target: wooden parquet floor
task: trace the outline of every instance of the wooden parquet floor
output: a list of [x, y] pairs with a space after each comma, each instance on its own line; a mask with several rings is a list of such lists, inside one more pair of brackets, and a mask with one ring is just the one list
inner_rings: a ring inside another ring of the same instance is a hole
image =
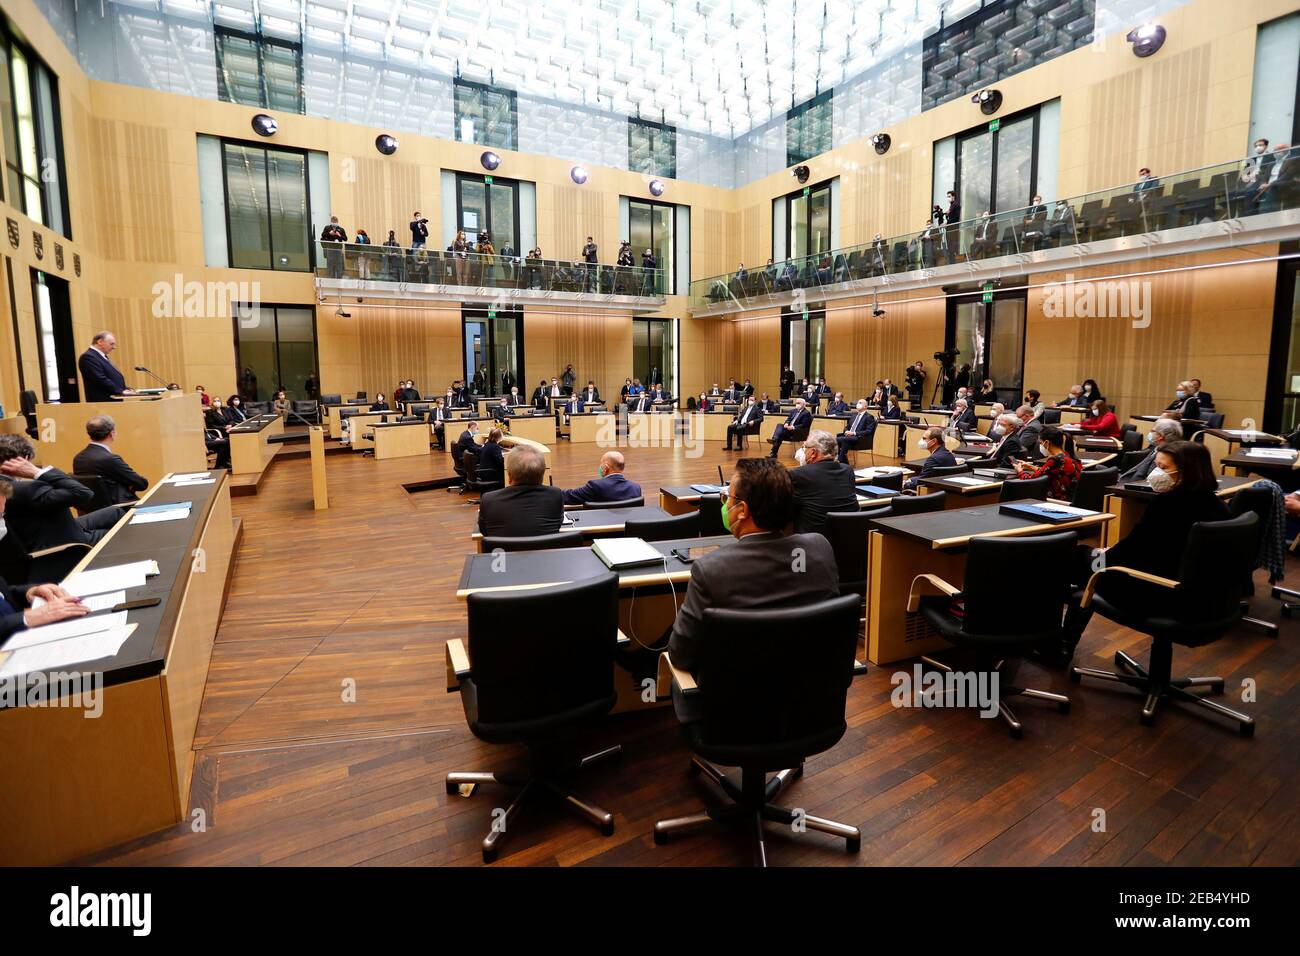
[[[242, 548], [216, 644], [198, 728], [193, 805], [203, 809], [207, 827], [176, 826], [83, 861], [114, 865], [481, 865], [479, 847], [494, 807], [507, 805], [505, 788], [482, 788], [470, 799], [445, 795], [442, 775], [451, 770], [503, 769], [518, 761], [522, 751], [482, 744], [465, 727], [459, 695], [444, 692], [443, 645], [464, 632], [464, 606], [453, 597], [477, 510], [442, 490], [409, 495], [402, 484], [448, 474], [444, 454], [385, 462], [344, 454], [327, 459], [331, 509], [313, 512], [307, 460], [277, 461], [258, 494], [233, 503], [244, 527]], [[834, 749], [813, 759], [782, 801], [862, 828], [862, 853], [850, 858], [830, 836], [769, 833], [769, 858], [775, 865], [1295, 865], [1300, 862], [1300, 623], [1283, 618], [1261, 580], [1254, 614], [1282, 624], [1280, 640], [1247, 627], [1206, 648], [1176, 651], [1175, 672], [1223, 675], [1230, 700], [1247, 676], [1258, 686], [1255, 739], [1168, 705], [1150, 728], [1139, 725], [1137, 696], [1026, 666], [1024, 683], [1071, 694], [1071, 714], [1022, 700], [1023, 740], [1011, 740], [999, 723], [954, 710], [895, 709], [889, 702], [891, 668], [872, 668], [848, 693], [848, 733]], [[749, 844], [733, 833], [705, 832], [656, 848], [650, 836], [655, 819], [696, 812], [710, 795], [686, 770], [689, 757], [670, 709], [611, 717], [592, 738], [590, 750], [621, 741], [624, 757], [584, 772], [577, 785], [586, 797], [616, 813], [617, 831], [608, 838], [545, 801], [528, 806], [504, 842], [499, 865], [749, 865]], [[702, 457], [689, 459], [679, 448], [630, 451], [628, 473], [654, 499], [659, 485], [709, 480], [729, 454], [709, 442]], [[1106, 668], [1118, 648], [1145, 659], [1147, 638], [1095, 619], [1076, 660]], [[556, 484], [575, 486], [594, 473], [598, 449], [559, 442], [551, 458]], [[1287, 583], [1300, 586], [1299, 562], [1292, 561]], [[1096, 808], [1105, 811], [1105, 831], [1093, 830]]]

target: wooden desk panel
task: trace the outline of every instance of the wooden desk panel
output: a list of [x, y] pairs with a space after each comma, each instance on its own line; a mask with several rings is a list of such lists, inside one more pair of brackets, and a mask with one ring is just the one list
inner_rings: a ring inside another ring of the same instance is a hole
[[556, 440], [556, 424], [554, 416], [513, 417], [509, 419], [509, 433], [513, 436], [529, 439], [547, 445], [553, 444]]
[[258, 431], [241, 432], [236, 430], [228, 433], [231, 457], [231, 475], [261, 474], [283, 446], [278, 443], [269, 443], [267, 439], [284, 433], [284, 420], [278, 418]]
[[377, 460], [428, 455], [432, 438], [431, 428], [425, 421], [371, 428], [373, 436], [374, 456]]
[[203, 413], [198, 393], [185, 394], [174, 392], [158, 399], [62, 404], [38, 404], [37, 409], [38, 431], [37, 454], [41, 464], [55, 466], [71, 475], [73, 458], [89, 443], [84, 424], [90, 417], [102, 414], [112, 417], [119, 433], [113, 448], [137, 471], [155, 483], [163, 474], [199, 471], [207, 469], [207, 455], [203, 434]]
[[593, 443], [598, 442], [604, 447], [617, 447], [617, 419], [614, 413], [595, 413], [570, 416], [570, 441], [574, 443]]

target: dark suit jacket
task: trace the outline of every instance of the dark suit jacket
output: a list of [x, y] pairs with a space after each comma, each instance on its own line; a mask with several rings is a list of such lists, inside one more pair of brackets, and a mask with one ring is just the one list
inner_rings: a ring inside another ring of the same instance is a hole
[[13, 481], [14, 492], [6, 508], [5, 519], [8, 527], [31, 552], [70, 543], [90, 543], [92, 536], [78, 525], [70, 509], [73, 505], [87, 505], [93, 498], [92, 491], [57, 468], [51, 468], [35, 479]]
[[[1227, 507], [1219, 497], [1209, 492], [1190, 492], [1176, 488], [1151, 498], [1138, 522], [1128, 534], [1106, 552], [1106, 566], [1124, 566], [1176, 579], [1192, 524], [1201, 521], [1222, 521], [1230, 517]], [[1101, 590], [1104, 594], [1109, 589], [1104, 578], [1115, 578], [1119, 575], [1104, 575]], [[1155, 586], [1164, 594], [1169, 593]]]
[[1155, 466], [1157, 447], [1152, 445], [1143, 459], [1136, 465], [1119, 476], [1119, 481], [1145, 481]]
[[880, 418], [888, 420], [901, 420], [903, 417], [903, 411], [901, 406], [896, 406], [892, 409], [887, 405], [882, 408], [880, 414]]
[[640, 412], [648, 412], [652, 410], [653, 401], [649, 394], [643, 392], [632, 401], [629, 406], [629, 411]]
[[581, 400], [585, 403], [588, 402], [598, 402], [601, 400], [598, 388], [592, 390], [590, 395], [585, 387], [580, 393]]
[[91, 443], [74, 457], [73, 464], [75, 474], [98, 475], [108, 504], [115, 504], [137, 500], [137, 492], [146, 490], [149, 484], [148, 480], [133, 470], [122, 457], [95, 443]]
[[[861, 421], [854, 435], [856, 439], [866, 438], [872, 436], [877, 426], [877, 419], [868, 411], [863, 413]], [[848, 434], [858, 420], [858, 414], [855, 409], [845, 424], [845, 428], [841, 434]]]
[[[690, 585], [674, 623], [668, 651], [676, 666], [689, 670], [697, 665], [700, 642], [707, 639], [702, 620], [703, 609], [711, 607], [745, 609], [799, 605], [824, 601], [838, 596], [838, 571], [830, 544], [820, 535], [797, 534], [785, 537], [773, 531], [750, 535], [697, 559], [692, 565]], [[795, 548], [802, 549], [806, 564], [804, 573], [790, 573]]]
[[739, 427], [742, 418], [745, 418], [744, 427], [746, 431], [752, 431], [756, 433], [764, 418], [764, 412], [760, 403], [756, 402], [752, 408], [747, 405], [742, 405], [736, 413], [733, 423]]
[[105, 357], [97, 349], [89, 348], [79, 357], [78, 364], [85, 388], [85, 401], [90, 402], [109, 401], [115, 395], [121, 394], [126, 388], [125, 380], [121, 372]]
[[786, 430], [805, 431], [811, 428], [813, 415], [806, 407], [802, 412], [795, 410], [788, 415], [784, 425]]
[[542, 410], [547, 410], [549, 403], [549, 390], [540, 386], [534, 390], [531, 403], [533, 407]]
[[979, 422], [973, 409], [968, 405], [963, 414], [953, 420], [952, 424], [964, 431], [975, 431]]
[[0, 614], [0, 646], [12, 634], [26, 627], [23, 617], [23, 609], [29, 606], [25, 595], [29, 585], [17, 586], [10, 586], [4, 579], [0, 577], [0, 593], [11, 608]]
[[464, 451], [470, 451], [477, 457], [480, 453], [480, 449], [468, 429], [464, 429], [458, 438], [454, 446], [454, 455], [453, 460], [456, 465], [460, 465]]
[[642, 490], [638, 484], [629, 480], [621, 473], [614, 473], [604, 477], [590, 480], [580, 488], [564, 490], [563, 501], [566, 505], [592, 502], [612, 502], [633, 499], [642, 496]]
[[945, 447], [940, 447], [925, 460], [919, 473], [906, 481], [906, 487], [915, 488], [920, 478], [928, 477], [936, 468], [951, 467], [958, 463], [954, 455]]
[[1038, 448], [1040, 442], [1043, 425], [1041, 419], [1033, 418], [1017, 432], [1018, 438], [1027, 458], [1035, 460], [1041, 458]]
[[550, 485], [512, 485], [503, 489], [486, 493], [479, 500], [478, 530], [486, 536], [532, 536], [555, 533], [560, 530], [563, 513], [563, 491]]
[[842, 401], [833, 401], [828, 406], [826, 412], [829, 415], [838, 415], [847, 413], [851, 410], [849, 405]]
[[485, 441], [479, 452], [476, 475], [476, 481], [485, 482], [494, 481], [504, 483], [504, 454], [501, 447], [497, 442]]
[[[1022, 445], [1020, 439], [1020, 430], [1002, 438], [989, 455], [976, 459], [969, 459], [967, 463], [974, 466], [1011, 467], [1011, 459], [1024, 459], [1032, 457]], [[1036, 455], [1036, 445], [1033, 453]]]
[[858, 502], [854, 491], [855, 479], [853, 469], [837, 461], [824, 460], [792, 469], [789, 473], [794, 486], [794, 501], [795, 507], [794, 528], [797, 533], [820, 533], [825, 525], [826, 513], [834, 511], [858, 511]]

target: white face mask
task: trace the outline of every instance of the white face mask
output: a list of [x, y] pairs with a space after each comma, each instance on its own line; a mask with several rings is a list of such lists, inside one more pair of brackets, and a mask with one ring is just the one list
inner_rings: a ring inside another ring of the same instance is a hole
[[798, 462], [801, 466], [805, 464], [806, 456], [806, 449], [802, 446], [796, 450], [795, 457]]
[[1266, 151], [1267, 147], [1263, 145], [1256, 145], [1254, 150], [1257, 155], [1262, 154]]
[[1152, 469], [1148, 476], [1148, 481], [1154, 491], [1158, 493], [1166, 492], [1172, 489], [1174, 485], [1174, 479], [1160, 467], [1157, 467]]
[[7, 535], [8, 530], [3, 518], [0, 518], [0, 541]]
[[1051, 456], [1050, 448], [1044, 444], [1040, 443], [1038, 447], [1040, 456], [1046, 458]]
[[996, 436], [1002, 436], [1004, 432], [1004, 427], [1000, 425], [996, 425], [991, 428], [990, 433]]
[[920, 448], [928, 450], [929, 445], [928, 443], [928, 439], [920, 438], [917, 443]]

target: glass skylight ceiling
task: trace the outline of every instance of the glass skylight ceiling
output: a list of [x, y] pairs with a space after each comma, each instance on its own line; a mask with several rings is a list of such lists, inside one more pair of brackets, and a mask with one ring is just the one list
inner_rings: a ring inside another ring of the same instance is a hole
[[[181, 20], [194, 19], [303, 43], [305, 54], [338, 55], [448, 77], [456, 74], [579, 106], [666, 123], [688, 130], [734, 139], [824, 90], [848, 81], [938, 26], [941, 10], [949, 22], [980, 6], [978, 0], [595, 0], [591, 2], [486, 0], [111, 0], [120, 7], [154, 11]], [[304, 80], [308, 102], [330, 94], [334, 82], [309, 60]]]

